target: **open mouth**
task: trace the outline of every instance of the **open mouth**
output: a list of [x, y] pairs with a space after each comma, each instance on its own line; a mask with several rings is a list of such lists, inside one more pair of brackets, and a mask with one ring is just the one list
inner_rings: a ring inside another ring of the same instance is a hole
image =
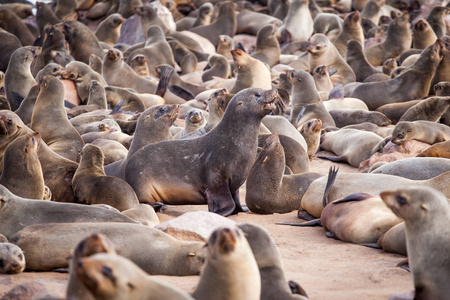
[[263, 109], [272, 111], [277, 109], [278, 107], [283, 105], [283, 102], [279, 96], [277, 89], [270, 92], [272, 93], [270, 100], [264, 103], [263, 105]]

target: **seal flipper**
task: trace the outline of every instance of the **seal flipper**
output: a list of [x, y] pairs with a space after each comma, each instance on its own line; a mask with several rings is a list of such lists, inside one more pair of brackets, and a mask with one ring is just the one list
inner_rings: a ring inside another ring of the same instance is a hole
[[126, 100], [123, 100], [117, 104], [112, 110], [110, 114], [111, 115], [112, 115], [119, 112], [123, 106]]
[[239, 198], [239, 189], [237, 189], [233, 194], [233, 199], [235, 203], [236, 206], [232, 214], [238, 214], [240, 212], [248, 212], [248, 210], [246, 207], [245, 209], [241, 206]]
[[289, 286], [292, 294], [296, 294], [301, 295], [308, 298], [308, 297], [305, 290], [296, 282], [291, 280], [289, 280], [288, 283]]
[[342, 83], [339, 83], [330, 91], [329, 96], [329, 100], [334, 99], [343, 99], [344, 97], [344, 89]]
[[224, 179], [222, 179], [223, 183], [221, 186], [215, 186], [211, 188], [207, 188], [205, 192], [205, 196], [207, 201], [208, 207], [208, 212], [213, 212], [226, 217], [232, 214], [237, 214], [236, 210], [240, 210], [236, 206], [235, 201], [229, 189], [228, 182]]
[[309, 221], [315, 220], [316, 218], [310, 214], [305, 210], [303, 209], [299, 209], [298, 211], [298, 215], [297, 215], [299, 219], [301, 219]]
[[327, 159], [334, 162], [348, 162], [346, 157], [342, 155], [340, 156], [324, 155], [317, 155], [318, 159], [319, 158]]
[[381, 249], [383, 248], [376, 243], [363, 243], [365, 244], [361, 244], [359, 245], [371, 248], [383, 250]]
[[331, 202], [331, 204], [336, 204], [349, 202], [356, 201], [362, 201], [374, 197], [373, 195], [365, 193], [355, 193], [341, 199]]
[[70, 109], [76, 107], [76, 105], [66, 100], [64, 100], [64, 105], [65, 107]]
[[325, 206], [330, 202], [329, 199], [329, 194], [334, 183], [338, 172], [339, 170], [339, 168], [334, 167], [330, 167], [327, 181], [324, 193], [323, 202], [323, 207], [327, 207]]
[[163, 97], [167, 90], [169, 84], [174, 72], [174, 68], [170, 66], [165, 65], [161, 67], [160, 74], [160, 78], [155, 94], [161, 97]]
[[329, 231], [326, 232], [326, 237], [328, 238], [332, 238], [338, 240], [339, 240], [334, 234]]
[[177, 85], [171, 85], [169, 88], [170, 91], [175, 95], [185, 100], [191, 100], [195, 98], [195, 95], [191, 92]]
[[405, 259], [403, 260], [396, 265], [396, 266], [408, 271], [409, 272], [411, 272], [409, 265], [409, 260], [407, 259]]
[[320, 219], [315, 219], [313, 220], [301, 223], [274, 223], [277, 225], [285, 225], [294, 226], [307, 227], [322, 226], [321, 221]]

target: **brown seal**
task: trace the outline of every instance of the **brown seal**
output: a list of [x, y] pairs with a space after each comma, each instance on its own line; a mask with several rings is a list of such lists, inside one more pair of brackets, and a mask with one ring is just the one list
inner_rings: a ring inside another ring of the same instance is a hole
[[[247, 176], [256, 157], [257, 147], [257, 137], [260, 127], [262, 118], [276, 108], [279, 94], [273, 90], [264, 90], [256, 88], [250, 88], [237, 93], [230, 102], [220, 123], [207, 134], [196, 139], [168, 141], [146, 146], [138, 151], [129, 159], [125, 171], [125, 179], [134, 189], [140, 202], [147, 202], [151, 204], [158, 202], [176, 204], [203, 204], [208, 203], [209, 211], [215, 212], [225, 216], [242, 211], [238, 196], [238, 190]], [[154, 160], [151, 165], [144, 163], [148, 156], [158, 155], [158, 162]], [[170, 184], [165, 180], [159, 181], [167, 175], [172, 179]], [[228, 164], [223, 164], [223, 157], [227, 157]], [[242, 118], [246, 119], [245, 124], [241, 122]], [[203, 166], [201, 169], [193, 166]], [[239, 144], [239, 150], [235, 147]], [[211, 150], [215, 153], [213, 157]]]
[[[328, 98], [328, 94], [333, 88], [333, 84], [331, 81], [328, 69], [325, 65], [321, 65], [321, 66], [316, 67], [312, 73], [316, 87], [321, 96], [321, 100], [325, 100]], [[326, 93], [326, 97], [322, 97], [322, 93]]]
[[[261, 296], [261, 280], [258, 267], [252, 251], [242, 231], [238, 228], [231, 228], [223, 227], [215, 230], [210, 236], [207, 243], [207, 258], [204, 266], [202, 270], [200, 280], [192, 295], [196, 300], [202, 300], [213, 299], [220, 295], [226, 299], [239, 299], [258, 300]], [[239, 278], [233, 274], [240, 274]]]
[[219, 35], [219, 40], [217, 48], [217, 54], [220, 54], [224, 56], [229, 60], [233, 59], [233, 55], [232, 57], [230, 50], [234, 50], [234, 43], [233, 39], [229, 36], [225, 35]]
[[44, 180], [41, 165], [38, 156], [38, 150], [40, 141], [40, 137], [39, 133], [32, 133], [18, 138], [9, 144], [5, 151], [3, 159], [3, 171], [0, 178], [0, 184], [7, 188], [12, 193], [20, 197], [32, 199], [44, 199]]
[[383, 165], [370, 172], [376, 174], [389, 174], [411, 179], [414, 180], [424, 180], [432, 178], [448, 171], [450, 171], [450, 161], [444, 158], [432, 157], [410, 157], [391, 162]]
[[450, 244], [447, 238], [449, 231], [449, 227], [450, 207], [447, 198], [441, 193], [434, 189], [423, 187], [408, 187], [390, 191], [385, 191], [381, 193], [381, 198], [394, 213], [405, 221], [406, 241], [408, 252], [408, 259], [413, 278], [415, 289], [415, 294], [414, 299], [445, 299], [450, 292], [450, 288], [446, 284], [450, 278], [450, 266], [445, 255], [439, 249], [446, 249]]
[[19, 39], [14, 35], [6, 31], [0, 31], [0, 38], [2, 41], [2, 46], [0, 49], [0, 70], [5, 73], [10, 60], [10, 58], [14, 51], [21, 47], [22, 47], [22, 45]]
[[185, 122], [184, 128], [174, 136], [174, 139], [177, 139], [185, 137], [190, 134], [202, 128], [206, 125], [206, 120], [204, 115], [203, 114], [202, 110], [194, 108], [192, 108], [186, 113]]
[[364, 43], [364, 35], [360, 20], [361, 20], [360, 13], [357, 11], [351, 13], [346, 16], [343, 23], [343, 27], [341, 32], [333, 43], [343, 58], [347, 57], [346, 56], [347, 50], [347, 43], [351, 40], [355, 40], [362, 44]]
[[245, 9], [238, 14], [237, 15], [237, 34], [246, 34], [256, 36], [259, 30], [264, 27], [268, 25], [272, 25], [276, 28], [280, 27], [283, 23], [277, 18], [270, 15], [255, 11], [253, 9], [245, 10]]
[[[450, 36], [444, 36], [442, 37], [443, 45], [441, 49], [441, 50], [443, 57], [443, 58], [438, 67], [434, 75], [433, 79], [431, 83], [431, 87], [432, 87], [436, 84], [443, 81], [447, 82], [450, 81]], [[430, 93], [432, 94], [433, 90], [434, 89], [430, 89]]]
[[424, 151], [419, 154], [418, 157], [437, 157], [450, 158], [450, 141], [446, 141], [444, 142], [436, 143], [431, 146], [431, 147]]
[[384, 0], [369, 0], [364, 7], [364, 8], [361, 12], [361, 18], [363, 18], [367, 20], [369, 20], [375, 24], [379, 24], [380, 18], [383, 13], [381, 9], [384, 6], [385, 2]]
[[9, 243], [0, 243], [0, 274], [17, 274], [22, 272], [25, 268], [25, 257], [23, 251], [16, 245]]
[[109, 45], [114, 46], [117, 42], [120, 36], [120, 32], [122, 24], [125, 20], [120, 14], [116, 13], [110, 15], [99, 24], [95, 32], [95, 34], [99, 41], [103, 42]]
[[432, 144], [445, 141], [450, 140], [450, 127], [446, 125], [429, 121], [423, 121], [419, 120], [417, 121], [402, 121], [396, 124], [393, 130], [392, 135], [392, 142], [399, 145], [413, 139], [421, 141], [430, 144]]
[[20, 40], [22, 45], [25, 46], [33, 45], [36, 38], [25, 24], [18, 15], [15, 14], [13, 10], [9, 8], [2, 5], [0, 8], [0, 22], [1, 28], [13, 34]]
[[[47, 271], [59, 268], [65, 268], [69, 265], [67, 259], [71, 252], [81, 240], [94, 233], [102, 234], [108, 238], [118, 253], [130, 259], [146, 272], [153, 275], [166, 275], [179, 276], [198, 275], [204, 260], [204, 242], [181, 241], [157, 229], [139, 224], [128, 224], [111, 221], [100, 223], [58, 223], [40, 224], [29, 226], [16, 234], [11, 240], [27, 253], [27, 269]], [[77, 205], [91, 209], [96, 208], [109, 214], [114, 213], [108, 209], [92, 207], [84, 205]], [[130, 219], [114, 211], [115, 213], [130, 221]], [[149, 253], [154, 259], [149, 260]], [[35, 247], [38, 243], [41, 247]]]
[[73, 177], [73, 182], [74, 193], [79, 203], [96, 204], [107, 204], [121, 211], [135, 207], [138, 203], [137, 197], [132, 189], [126, 182], [119, 178], [105, 175], [104, 168], [104, 157], [101, 149], [93, 144], [88, 144], [83, 147], [82, 154], [79, 166]]
[[301, 289], [303, 293], [299, 295], [292, 294], [290, 287], [286, 279], [280, 253], [274, 240], [267, 231], [261, 226], [250, 223], [245, 223], [238, 226], [244, 233], [251, 248], [260, 272], [261, 282], [261, 300], [279, 299], [294, 300], [306, 300], [307, 294]]
[[172, 49], [173, 54], [175, 61], [181, 68], [181, 75], [188, 74], [196, 71], [197, 67], [198, 60], [194, 53], [189, 50], [189, 49], [176, 39], [171, 39], [173, 40], [169, 40], [169, 44]]
[[255, 52], [251, 54], [252, 57], [258, 59], [264, 63], [271, 67], [280, 62], [280, 58], [281, 52], [279, 43], [275, 35], [275, 31], [276, 29], [274, 25], [270, 24], [260, 28], [257, 33], [256, 47]]
[[386, 60], [390, 58], [395, 57], [401, 54], [406, 50], [410, 49], [412, 40], [412, 37], [410, 32], [409, 15], [405, 14], [400, 17], [395, 18], [389, 26], [386, 39], [384, 42], [374, 45], [365, 49], [365, 54], [369, 62], [374, 66], [380, 66]]
[[404, 222], [403, 222], [396, 225], [390, 229], [378, 239], [377, 243], [385, 252], [401, 254], [402, 255], [407, 256], [406, 242], [405, 233], [405, 226]]
[[319, 119], [313, 119], [305, 123], [300, 127], [299, 131], [302, 135], [304, 138], [307, 144], [308, 154], [309, 158], [312, 158], [317, 151], [319, 147], [320, 143], [320, 139], [322, 126], [322, 121]]
[[430, 88], [431, 80], [442, 58], [441, 51], [443, 44], [442, 40], [438, 39], [434, 44], [426, 48], [421, 54], [418, 60], [411, 66], [402, 73], [396, 77], [387, 81], [368, 83], [364, 83], [359, 86], [352, 92], [351, 96], [363, 100], [372, 111], [385, 104], [398, 102], [402, 102], [427, 96]]
[[231, 67], [229, 62], [225, 56], [218, 54], [214, 54], [209, 56], [208, 60], [208, 64], [209, 68], [202, 75], [202, 80], [203, 82], [214, 79], [212, 78], [214, 77], [229, 78], [231, 77]]
[[36, 1], [36, 22], [39, 32], [42, 36], [44, 33], [43, 28], [48, 24], [54, 25], [58, 23], [60, 23], [61, 19], [56, 16], [51, 7], [51, 4], [42, 2]]
[[377, 108], [376, 111], [378, 111], [382, 113], [388, 117], [391, 120], [392, 124], [397, 124], [400, 119], [405, 112], [410, 108], [424, 100], [410, 100], [410, 101], [385, 104]]
[[246, 181], [246, 196], [245, 201], [250, 211], [261, 214], [282, 213], [287, 213], [300, 207], [302, 198], [312, 181], [322, 176], [316, 173], [305, 173], [290, 175], [284, 175], [285, 167], [285, 155], [278, 136], [273, 134], [265, 140], [263, 148], [252, 167]]
[[9, 102], [12, 110], [16, 110], [19, 106], [32, 87], [37, 84], [31, 72], [30, 67], [33, 60], [37, 55], [39, 50], [35, 47], [27, 46], [29, 47], [22, 47], [18, 49], [12, 54], [5, 74], [4, 85], [7, 99]]
[[376, 111], [370, 111], [359, 109], [340, 109], [338, 110], [330, 110], [329, 113], [333, 118], [335, 122], [336, 126], [340, 128], [348, 125], [364, 123], [365, 122], [370, 122], [378, 126], [388, 126], [391, 122], [383, 113]]
[[33, 5], [22, 3], [5, 3], [7, 4], [2, 4], [2, 7], [7, 7], [11, 9], [17, 15], [22, 19], [25, 19], [30, 16], [33, 15], [32, 8], [33, 10]]
[[78, 133], [68, 120], [65, 112], [64, 103], [64, 87], [60, 81], [54, 77], [48, 75], [43, 77], [40, 83], [40, 92], [37, 98], [33, 112], [31, 122], [31, 129], [40, 133], [43, 140], [51, 149], [62, 156], [74, 161], [79, 161], [79, 153], [84, 145], [83, 141]]
[[92, 144], [98, 146], [102, 151], [105, 157], [104, 162], [105, 166], [115, 162], [126, 158], [128, 151], [128, 149], [119, 142], [114, 140], [102, 139], [96, 139], [96, 140], [92, 142]]
[[437, 96], [428, 98], [416, 104], [408, 109], [402, 116], [399, 121], [411, 121], [422, 120], [434, 122], [438, 122], [443, 115], [447, 112], [450, 105], [450, 96], [442, 97]]
[[444, 19], [446, 15], [450, 12], [448, 7], [440, 6], [437, 6], [433, 7], [428, 16], [426, 20], [427, 20], [430, 25], [438, 38], [440, 38], [445, 35], [447, 34], [446, 24]]
[[418, 21], [414, 23], [413, 28], [413, 48], [418, 49], [424, 49], [430, 45], [431, 45], [436, 41], [437, 37], [430, 25], [425, 19], [419, 19]]
[[351, 67], [355, 74], [357, 82], [362, 82], [368, 77], [374, 74], [380, 73], [380, 71], [378, 70], [369, 63], [365, 55], [363, 50], [362, 43], [356, 40], [350, 40], [347, 44], [346, 61]]
[[97, 299], [109, 299], [113, 300], [128, 299], [142, 299], [154, 297], [155, 299], [194, 300], [187, 293], [178, 288], [156, 279], [147, 274], [132, 261], [120, 255], [109, 253], [99, 253], [91, 256], [78, 259], [74, 266], [75, 272], [78, 279], [83, 285]]
[[89, 67], [94, 71], [101, 75], [103, 74], [103, 69], [102, 71], [103, 66], [103, 62], [101, 58], [94, 54], [91, 54], [89, 61]]
[[[310, 0], [295, 0], [290, 3], [290, 6], [285, 19], [283, 25], [279, 27], [277, 31], [277, 35], [283, 38], [284, 42], [290, 43], [288, 42], [306, 41], [310, 38], [313, 33], [313, 26], [314, 22], [309, 9]], [[304, 30], [298, 30], [299, 27]]]
[[147, 64], [147, 60], [145, 56], [143, 55], [136, 55], [131, 59], [130, 64], [131, 68], [139, 75], [145, 77], [150, 75], [149, 69]]

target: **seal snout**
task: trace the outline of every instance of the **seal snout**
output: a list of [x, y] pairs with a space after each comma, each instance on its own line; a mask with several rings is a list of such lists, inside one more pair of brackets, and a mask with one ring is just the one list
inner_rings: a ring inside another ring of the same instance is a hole
[[221, 228], [223, 229], [218, 229], [217, 234], [217, 239], [216, 239], [219, 250], [222, 253], [228, 253], [234, 250], [236, 246], [237, 242], [237, 238], [235, 233], [234, 232], [234, 231], [229, 228]]

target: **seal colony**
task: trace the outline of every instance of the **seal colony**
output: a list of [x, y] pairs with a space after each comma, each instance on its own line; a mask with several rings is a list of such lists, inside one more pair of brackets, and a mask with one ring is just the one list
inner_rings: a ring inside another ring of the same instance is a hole
[[[444, 298], [448, 293], [448, 252], [435, 250], [449, 245], [446, 223], [435, 216], [448, 217], [450, 173], [447, 164], [450, 137], [449, 82], [450, 45], [448, 8], [427, 0], [420, 6], [399, 1], [321, 1], [315, 0], [267, 1], [135, 0], [79, 1], [37, 2], [35, 16], [30, 5], [11, 3], [0, 7], [0, 122], [0, 273], [13, 274], [26, 270], [49, 271], [70, 266], [70, 282], [61, 295], [71, 299], [126, 299], [156, 297], [160, 299], [288, 299], [327, 298], [319, 285], [302, 289], [304, 279], [296, 277], [282, 264], [288, 257], [283, 239], [268, 228], [289, 231], [290, 242], [307, 231], [302, 225], [323, 225], [328, 237], [351, 243], [368, 244], [408, 255], [412, 276], [403, 274], [415, 289], [415, 299]], [[187, 211], [206, 210], [217, 218], [229, 217], [239, 225], [205, 225], [203, 217], [163, 232], [153, 227]], [[154, 275], [183, 276], [200, 274], [191, 290], [175, 288], [170, 277], [161, 282]], [[327, 175], [318, 165], [339, 164], [342, 171], [332, 168]], [[302, 263], [308, 258], [305, 252], [295, 251], [292, 257]], [[269, 219], [302, 227], [277, 227]], [[300, 224], [289, 219], [294, 214], [310, 222]], [[311, 254], [318, 248], [303, 239]], [[249, 218], [262, 225], [243, 224]], [[207, 228], [208, 234], [199, 235], [194, 232]], [[192, 236], [203, 236], [201, 243]]]

